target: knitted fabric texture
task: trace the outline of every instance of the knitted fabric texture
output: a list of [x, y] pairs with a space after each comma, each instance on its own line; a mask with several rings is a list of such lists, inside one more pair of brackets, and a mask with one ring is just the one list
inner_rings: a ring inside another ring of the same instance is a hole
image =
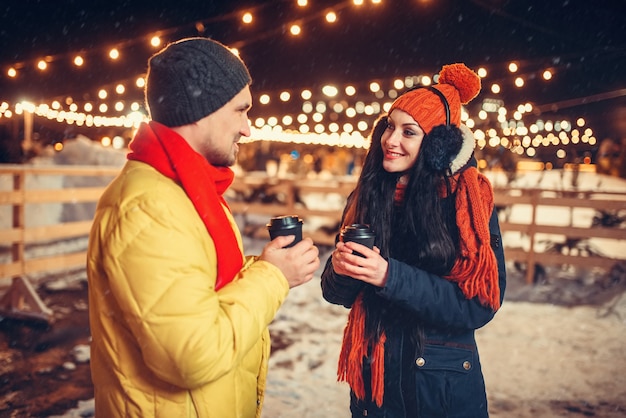
[[[463, 64], [457, 63], [444, 66], [439, 74], [438, 83], [432, 87], [443, 93], [447, 100], [450, 111], [450, 123], [460, 127], [461, 119], [461, 105], [468, 103], [480, 93], [481, 83], [480, 78], [471, 70]], [[395, 109], [403, 110], [411, 116], [420, 126], [426, 135], [430, 133], [434, 126], [446, 124], [445, 108], [439, 96], [426, 88], [417, 88], [401, 95], [391, 106], [389, 114]]]
[[203, 157], [192, 149], [180, 135], [163, 125], [153, 121], [148, 124], [143, 123], [129, 146], [131, 151], [126, 158], [130, 160], [140, 161], [150, 165], [162, 174], [180, 184], [193, 204], [215, 244], [217, 259], [217, 273], [215, 291], [232, 281], [243, 265], [243, 256], [236, 236], [225, 212], [229, 208], [222, 195], [234, 180], [234, 173], [227, 167], [214, 167]]
[[466, 298], [470, 299], [477, 297], [482, 304], [491, 308], [495, 311], [500, 308], [500, 291], [498, 281], [498, 270], [496, 258], [491, 246], [491, 237], [489, 229], [489, 222], [494, 206], [493, 199], [493, 191], [488, 179], [473, 167], [469, 167], [456, 176], [457, 183], [455, 204], [456, 208], [456, 222], [459, 229], [460, 239], [460, 247], [459, 254], [453, 267], [446, 278], [458, 284]]
[[145, 92], [146, 102], [151, 119], [169, 127], [181, 126], [195, 122], [211, 114], [226, 104], [247, 85], [251, 83], [251, 78], [245, 64], [224, 45], [211, 39], [196, 37], [183, 39], [169, 45], [149, 59]]
[[396, 183], [396, 187], [394, 195], [394, 202], [396, 205], [400, 205], [404, 200], [404, 199], [406, 192], [407, 184], [404, 182], [399, 181]]
[[[344, 381], [348, 383], [358, 399], [365, 399], [365, 390], [362, 369], [364, 359], [369, 357], [371, 370], [371, 384], [372, 398], [378, 407], [382, 406], [384, 391], [384, 346], [386, 339], [386, 335], [383, 329], [377, 341], [371, 342], [364, 335], [366, 315], [363, 299], [362, 292], [357, 297], [350, 311], [347, 324], [344, 330], [343, 340], [338, 365], [338, 381]], [[367, 352], [371, 346], [371, 353]]]

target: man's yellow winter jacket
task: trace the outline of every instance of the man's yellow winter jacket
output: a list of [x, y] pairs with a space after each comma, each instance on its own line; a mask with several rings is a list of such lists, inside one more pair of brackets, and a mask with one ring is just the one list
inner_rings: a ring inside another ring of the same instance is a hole
[[[216, 264], [215, 237], [211, 237], [193, 205], [180, 186], [148, 165], [137, 161], [129, 161], [104, 193], [98, 205], [90, 238], [87, 263], [89, 294], [90, 325], [92, 334], [91, 365], [95, 394], [96, 416], [100, 418], [127, 417], [165, 417], [250, 418], [259, 416], [263, 400], [270, 346], [268, 327], [288, 293], [288, 283], [280, 270], [271, 264], [251, 257], [244, 260], [244, 266], [234, 281], [215, 292]], [[233, 218], [227, 214], [241, 247], [241, 237]]]

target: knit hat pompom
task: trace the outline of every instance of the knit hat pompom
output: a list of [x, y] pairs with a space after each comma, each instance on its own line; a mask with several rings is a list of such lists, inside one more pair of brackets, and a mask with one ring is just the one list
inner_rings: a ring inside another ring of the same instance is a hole
[[481, 82], [479, 76], [463, 64], [457, 63], [455, 64], [445, 65], [440, 72], [438, 82], [440, 84], [446, 84], [454, 86], [458, 92], [461, 105], [462, 104], [467, 104], [479, 94], [481, 87]]
[[422, 150], [425, 164], [427, 169], [436, 172], [446, 172], [450, 167], [452, 161], [459, 153], [463, 144], [464, 139], [461, 131], [456, 126], [437, 125], [429, 134], [425, 136]]

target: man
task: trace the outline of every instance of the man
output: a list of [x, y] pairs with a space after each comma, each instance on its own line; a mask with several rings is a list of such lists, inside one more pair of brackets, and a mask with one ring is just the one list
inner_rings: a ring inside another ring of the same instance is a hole
[[235, 161], [240, 137], [250, 135], [247, 113], [251, 106], [250, 76], [243, 62], [220, 43], [204, 38], [188, 38], [169, 45], [149, 59], [145, 97], [152, 121], [141, 125], [132, 142], [126, 165], [100, 198], [90, 236], [87, 264], [92, 341], [91, 364], [95, 395], [95, 412], [97, 417], [260, 417], [270, 348], [268, 326], [291, 288], [309, 281], [319, 266], [318, 250], [308, 237], [289, 249], [294, 237], [279, 237], [267, 244], [259, 257], [243, 257], [240, 233], [222, 195], [232, 181], [233, 173], [229, 168]]

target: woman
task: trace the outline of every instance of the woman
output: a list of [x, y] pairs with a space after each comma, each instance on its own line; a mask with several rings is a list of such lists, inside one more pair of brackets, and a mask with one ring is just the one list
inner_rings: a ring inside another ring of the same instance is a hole
[[488, 417], [485, 387], [473, 332], [490, 321], [501, 304], [505, 286], [504, 257], [490, 183], [477, 171], [473, 153], [475, 142], [470, 130], [460, 124], [461, 107], [480, 92], [480, 78], [463, 64], [443, 66], [437, 85], [412, 89], [400, 96], [392, 105], [387, 116], [381, 117], [372, 131], [372, 143], [355, 190], [350, 194], [341, 225], [367, 224], [376, 234], [374, 250], [352, 242], [338, 242], [322, 274], [323, 296], [327, 301], [351, 308], [339, 360], [338, 380], [348, 382], [351, 388], [351, 411], [353, 417]]

